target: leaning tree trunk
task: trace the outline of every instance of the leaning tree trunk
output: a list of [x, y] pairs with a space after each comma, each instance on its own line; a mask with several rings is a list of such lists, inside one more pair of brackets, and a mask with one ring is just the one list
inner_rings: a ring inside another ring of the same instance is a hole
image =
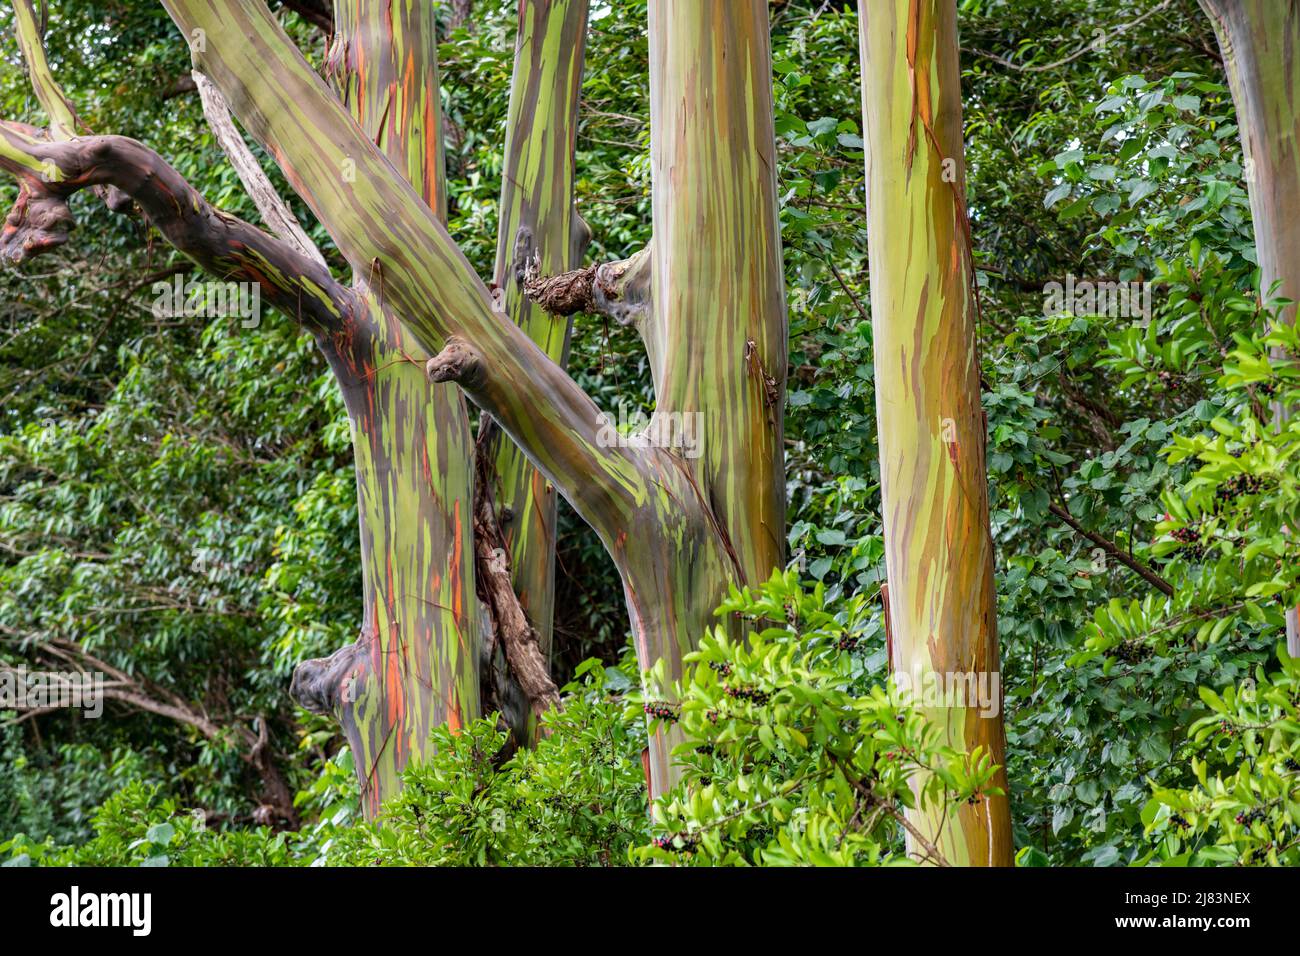
[[[1214, 23], [1235, 105], [1246, 167], [1246, 180], [1251, 206], [1258, 262], [1261, 270], [1261, 294], [1268, 294], [1277, 283], [1276, 295], [1300, 302], [1300, 62], [1296, 60], [1300, 45], [1300, 3], [1295, 0], [1201, 0], [1201, 6]], [[1300, 658], [1300, 612], [1291, 607], [1286, 614], [1288, 653]], [[1287, 323], [1295, 322], [1295, 305], [1290, 305], [1279, 317]], [[1279, 421], [1295, 412], [1277, 405], [1273, 411]]]
[[[962, 120], [955, 0], [859, 0], [867, 174], [872, 321], [888, 594], [886, 605], [894, 671], [917, 689], [950, 685], [954, 675], [982, 677], [996, 693], [997, 716], [981, 717], [979, 702], [960, 700], [969, 706], [929, 706], [918, 692], [923, 713], [941, 728], [947, 743], [966, 752], [980, 748], [1000, 765], [1004, 759], [992, 541], [990, 536], [985, 463], [985, 419], [982, 411], [977, 346], [978, 311], [965, 206]], [[951, 864], [1008, 865], [1013, 861], [1008, 797], [984, 794], [975, 803], [910, 809], [907, 817]], [[1006, 792], [1005, 772], [1000, 770], [994, 784]]]

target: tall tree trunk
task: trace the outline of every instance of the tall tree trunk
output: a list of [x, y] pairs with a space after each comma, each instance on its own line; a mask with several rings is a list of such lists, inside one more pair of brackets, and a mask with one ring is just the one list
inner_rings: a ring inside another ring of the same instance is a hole
[[[762, 0], [699, 4], [696, 0], [650, 0], [649, 11], [652, 213], [649, 300], [637, 323], [649, 357], [657, 404], [646, 435], [664, 449], [676, 474], [651, 483], [648, 521], [636, 520], [611, 549], [623, 575], [634, 635], [643, 667], [663, 660], [666, 678], [681, 677], [683, 657], [716, 619], [713, 614], [729, 582], [757, 584], [784, 562], [785, 490], [782, 430], [788, 334], [778, 213], [768, 5]], [[674, 734], [661, 734], [651, 742], [649, 765], [652, 794], [662, 793], [677, 779], [669, 757]]]
[[[1261, 272], [1261, 292], [1266, 296], [1277, 282], [1276, 295], [1300, 302], [1300, 63], [1296, 59], [1300, 46], [1300, 3], [1295, 0], [1199, 0], [1216, 31], [1236, 109], [1244, 156], [1258, 261]], [[1300, 658], [1300, 612], [1291, 607], [1286, 614], [1288, 653]], [[1282, 320], [1293, 324], [1296, 313], [1294, 304], [1281, 313]], [[1295, 412], [1277, 404], [1273, 410], [1279, 421]]]
[[[905, 675], [914, 689], [951, 685], [952, 675], [975, 675], [996, 693], [997, 716], [981, 716], [979, 703], [965, 699], [966, 706], [921, 708], [954, 748], [970, 751], [978, 747], [1000, 765], [1004, 759], [992, 541], [990, 537], [977, 339], [978, 315], [965, 204], [962, 121], [955, 0], [859, 0], [867, 170], [871, 297], [888, 597], [886, 606], [895, 675]], [[1011, 865], [1012, 845], [1007, 796], [982, 795], [975, 803], [908, 810], [909, 820], [952, 864]], [[1006, 792], [1005, 771], [999, 771], [995, 784]]]
[[[524, 296], [525, 281], [534, 271], [547, 275], [574, 269], [581, 260], [591, 233], [574, 209], [575, 149], [587, 22], [588, 0], [521, 0], [507, 124], [494, 283], [502, 309], [557, 365], [566, 365], [572, 319], [547, 313]], [[493, 486], [478, 491], [493, 496], [497, 507], [497, 520], [510, 553], [511, 583], [534, 630], [544, 660], [549, 660], [552, 643], [557, 500], [553, 484], [534, 468], [517, 445], [496, 432], [479, 452], [489, 457]], [[524, 737], [534, 737], [536, 728], [531, 709], [527, 726], [516, 728]]]
[[[342, 388], [351, 423], [358, 490], [363, 588], [363, 626], [358, 642], [325, 661], [304, 662], [294, 684], [314, 688], [301, 699], [320, 697], [321, 667], [338, 692], [327, 698], [353, 750], [368, 813], [400, 787], [400, 772], [410, 759], [429, 756], [432, 728], [445, 722], [454, 729], [479, 715], [480, 608], [474, 586], [472, 438], [464, 398], [456, 387], [431, 383], [422, 368], [429, 357], [402, 327], [399, 316], [385, 300], [382, 263], [354, 272], [354, 286], [364, 297], [371, 321], [344, 326], [320, 342]], [[338, 0], [327, 68], [347, 109], [440, 220], [445, 220], [446, 206], [434, 6], [378, 0]]]

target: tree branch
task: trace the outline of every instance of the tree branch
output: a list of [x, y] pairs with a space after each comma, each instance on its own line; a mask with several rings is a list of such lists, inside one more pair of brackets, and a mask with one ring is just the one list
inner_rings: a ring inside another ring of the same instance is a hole
[[[256, 228], [211, 206], [171, 167], [148, 148], [129, 138], [113, 136], [86, 137], [62, 143], [44, 142], [19, 124], [0, 121], [0, 167], [20, 180], [20, 194], [0, 233], [0, 257], [17, 263], [63, 244], [75, 223], [68, 204], [69, 196], [86, 187], [111, 186], [139, 204], [148, 219], [174, 247], [213, 275], [225, 280], [257, 282], [266, 298], [285, 313], [319, 329], [332, 330], [354, 311], [353, 294], [335, 281], [325, 267]], [[119, 213], [130, 205], [119, 200], [110, 204]]]
[[39, 26], [30, 0], [13, 0], [17, 36], [23, 59], [27, 66], [30, 80], [37, 98], [50, 120], [51, 133], [55, 139], [66, 139], [76, 135], [77, 120], [71, 105], [54, 79], [47, 60]]
[[1067, 510], [1056, 503], [1052, 501], [1049, 505], [1049, 512], [1077, 532], [1103, 549], [1106, 553], [1138, 574], [1167, 596], [1174, 595], [1174, 589], [1169, 583], [1143, 562], [1131, 556], [1108, 539], [1097, 533], [1084, 528]]
[[[645, 499], [647, 482], [658, 456], [646, 451], [600, 443], [601, 413], [584, 391], [521, 330], [493, 309], [491, 295], [429, 207], [348, 114], [259, 1], [162, 0], [184, 35], [207, 37], [192, 48], [198, 67], [220, 87], [246, 130], [266, 146], [357, 273], [391, 305], [420, 346], [437, 356], [449, 343], [454, 346], [431, 370], [440, 381], [456, 381], [478, 405], [488, 411], [608, 544]], [[462, 352], [468, 346], [478, 359]]]

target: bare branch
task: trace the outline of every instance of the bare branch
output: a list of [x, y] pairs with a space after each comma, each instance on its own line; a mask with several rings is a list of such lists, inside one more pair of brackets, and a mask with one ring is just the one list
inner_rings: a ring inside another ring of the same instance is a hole
[[179, 173], [143, 144], [125, 137], [107, 136], [84, 137], [66, 142], [49, 142], [24, 125], [0, 121], [0, 167], [20, 180], [20, 194], [0, 233], [0, 257], [17, 263], [65, 243], [75, 223], [67, 202], [78, 189], [100, 186], [114, 187], [117, 202], [110, 195], [110, 206], [121, 212], [133, 199], [174, 247], [220, 279], [257, 282], [266, 298], [285, 313], [319, 329], [332, 330], [356, 308], [353, 294], [334, 280], [326, 268], [289, 245], [211, 206]]

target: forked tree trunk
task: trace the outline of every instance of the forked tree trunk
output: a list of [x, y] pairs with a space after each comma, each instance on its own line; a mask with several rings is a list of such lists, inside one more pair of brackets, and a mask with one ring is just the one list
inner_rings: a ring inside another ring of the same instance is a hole
[[[344, 387], [356, 434], [367, 582], [367, 628], [356, 645], [298, 669], [297, 696], [339, 713], [363, 763], [369, 809], [396, 786], [398, 772], [436, 720], [463, 721], [474, 714], [479, 637], [468, 563], [485, 538], [470, 538], [470, 450], [454, 383], [497, 423], [601, 538], [619, 568], [641, 663], [672, 680], [707, 627], [729, 583], [758, 583], [782, 563], [784, 536], [783, 410], [787, 335], [778, 221], [767, 5], [761, 0], [650, 0], [653, 244], [626, 264], [607, 264], [611, 310], [641, 332], [653, 373], [657, 410], [644, 433], [624, 441], [549, 352], [562, 352], [568, 325], [524, 310], [509, 268], [499, 297], [477, 277], [441, 223], [434, 53], [428, 4], [353, 0], [342, 9], [332, 63], [345, 92], [346, 110], [295, 48], [261, 0], [163, 0], [191, 46], [197, 68], [211, 78], [250, 134], [264, 144], [352, 266], [357, 288], [347, 288], [294, 248], [211, 208], [167, 163], [137, 142], [110, 136], [67, 140], [72, 121], [51, 97], [52, 135], [0, 121], [0, 165], [24, 185], [0, 251], [18, 259], [65, 242], [72, 217], [66, 199], [81, 188], [106, 186], [115, 209], [129, 196], [175, 247], [218, 276], [260, 282], [266, 299], [316, 332]], [[543, 118], [544, 129], [511, 131], [517, 193], [506, 187], [501, 257], [532, 244], [538, 271], [576, 260], [570, 171], [582, 5], [538, 0], [521, 6], [525, 31], [512, 98], [512, 114]], [[652, 793], [672, 785], [671, 735], [653, 737], [648, 760]], [[531, 560], [537, 535], [516, 534], [511, 547]], [[513, 488], [538, 488], [521, 468]], [[431, 386], [412, 374], [421, 361]]]
[[[895, 676], [906, 676], [927, 718], [942, 729], [945, 742], [961, 750], [980, 748], [1000, 765], [1004, 760], [993, 553], [989, 524], [977, 336], [978, 311], [965, 206], [962, 121], [955, 0], [859, 0], [867, 164], [869, 252], [883, 518], [888, 582], [887, 614]], [[1011, 865], [1012, 845], [1007, 796], [984, 795], [957, 808], [940, 804], [907, 811], [910, 820], [952, 865]], [[964, 682], [972, 675], [993, 692], [996, 716], [980, 716], [981, 702], [964, 696], [945, 706], [925, 690], [951, 690], [959, 674]], [[1000, 770], [994, 784], [1006, 793], [1006, 773]]]
[[[1245, 176], [1250, 199], [1262, 294], [1266, 294], [1278, 283], [1275, 295], [1300, 302], [1300, 58], [1300, 3], [1295, 0], [1199, 0], [1216, 31], [1236, 109], [1245, 162]], [[1300, 658], [1300, 612], [1291, 607], [1286, 614], [1288, 653]], [[1296, 313], [1294, 304], [1281, 313], [1282, 320], [1293, 324]], [[1274, 413], [1280, 419], [1295, 412], [1275, 404]]]

